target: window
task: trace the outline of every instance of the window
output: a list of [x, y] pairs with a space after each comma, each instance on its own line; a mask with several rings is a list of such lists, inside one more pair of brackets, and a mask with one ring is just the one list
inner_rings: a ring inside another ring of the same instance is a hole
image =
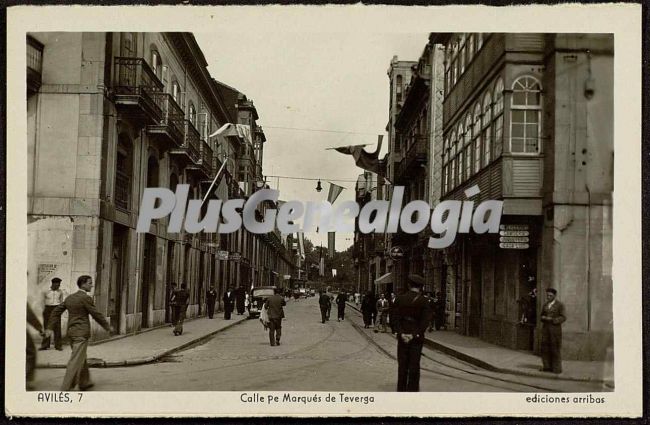
[[130, 32], [126, 33], [121, 33], [121, 37], [120, 52], [121, 56], [128, 57], [137, 57], [137, 50], [136, 33]]
[[471, 61], [474, 56], [475, 52], [475, 36], [474, 34], [470, 34], [468, 38], [467, 44], [468, 58], [468, 63]]
[[484, 166], [490, 163], [491, 159], [492, 125], [492, 101], [490, 92], [487, 92], [484, 97], [483, 102], [482, 130], [484, 151], [483, 158], [483, 164]]
[[514, 83], [511, 104], [510, 151], [513, 153], [539, 153], [540, 117], [541, 119], [541, 86], [538, 80], [530, 76], [519, 77]]
[[456, 166], [457, 144], [457, 134], [452, 131], [451, 140], [452, 145], [450, 154], [451, 168], [451, 175], [450, 180], [451, 184], [451, 188], [455, 187], [456, 183]]
[[476, 40], [477, 38], [477, 51], [480, 50], [483, 44], [483, 33], [477, 33]]
[[493, 140], [494, 148], [494, 157], [496, 158], [500, 156], [503, 144], [503, 93], [504, 87], [502, 79], [499, 79], [495, 85], [494, 94], [494, 103], [493, 107], [494, 123], [494, 136]]
[[193, 124], [196, 124], [196, 110], [193, 103], [190, 100], [188, 110], [189, 121]]
[[398, 75], [396, 78], [397, 83], [396, 84], [396, 98], [397, 102], [400, 102], [402, 99], [402, 89], [403, 79], [401, 75]]
[[161, 80], [162, 80], [162, 61], [160, 55], [157, 50], [152, 50], [151, 53], [151, 67], [155, 75]]
[[482, 139], [481, 134], [481, 106], [480, 102], [477, 102], [474, 109], [473, 141], [474, 147], [474, 173], [476, 173], [480, 170], [481, 166], [481, 149], [482, 151], [481, 143]]

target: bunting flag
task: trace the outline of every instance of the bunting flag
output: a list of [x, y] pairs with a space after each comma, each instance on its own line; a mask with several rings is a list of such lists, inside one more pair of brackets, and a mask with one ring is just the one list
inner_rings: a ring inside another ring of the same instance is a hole
[[328, 202], [331, 204], [333, 204], [340, 194], [345, 188], [341, 186], [328, 182], [330, 186], [329, 185]]
[[242, 138], [247, 142], [251, 144], [253, 143], [252, 141], [250, 125], [227, 123], [222, 126], [209, 136], [209, 138], [220, 136], [234, 136]]
[[378, 143], [376, 151], [371, 153], [365, 151], [364, 148], [365, 144], [331, 148], [343, 154], [352, 155], [357, 166], [365, 170], [373, 172], [385, 178], [387, 177], [386, 162], [379, 159], [379, 153], [381, 149], [383, 139], [383, 135], [378, 135]]

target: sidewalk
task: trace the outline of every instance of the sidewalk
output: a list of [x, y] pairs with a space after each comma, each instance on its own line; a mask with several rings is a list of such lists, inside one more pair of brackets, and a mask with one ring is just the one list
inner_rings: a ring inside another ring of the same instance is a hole
[[[597, 361], [585, 361], [563, 360], [563, 374], [556, 374], [538, 371], [542, 363], [540, 357], [529, 352], [514, 350], [488, 343], [478, 338], [465, 336], [452, 331], [435, 331], [426, 333], [425, 340], [425, 345], [466, 362], [494, 372], [507, 373], [527, 376], [574, 381], [613, 382], [613, 362]], [[350, 307], [359, 310], [353, 303], [348, 303]]]
[[[120, 367], [152, 363], [165, 356], [205, 340], [217, 333], [244, 321], [248, 318], [247, 313], [241, 316], [234, 314], [231, 320], [223, 320], [223, 313], [211, 319], [203, 317], [185, 321], [183, 334], [175, 337], [172, 332], [172, 328], [169, 324], [141, 332], [134, 335], [120, 335], [110, 339], [98, 342], [88, 347], [88, 363], [90, 367]], [[64, 351], [59, 351], [52, 349], [37, 352], [37, 368], [65, 368], [70, 356], [70, 350], [69, 345], [64, 345]]]

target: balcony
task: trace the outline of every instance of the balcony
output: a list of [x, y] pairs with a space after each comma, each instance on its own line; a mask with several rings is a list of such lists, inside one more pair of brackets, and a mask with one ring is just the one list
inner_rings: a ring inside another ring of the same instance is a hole
[[184, 139], [182, 144], [180, 147], [171, 149], [170, 154], [179, 156], [187, 161], [189, 163], [199, 164], [200, 155], [200, 150], [201, 140], [198, 132], [192, 123], [188, 120], [184, 120]]
[[193, 164], [189, 164], [188, 170], [194, 170], [202, 174], [204, 178], [209, 178], [213, 177], [212, 171], [213, 151], [206, 141], [200, 140], [198, 160]]
[[144, 59], [140, 58], [124, 57], [116, 57], [114, 60], [115, 65], [114, 96], [116, 106], [123, 109], [140, 116], [150, 124], [155, 125], [161, 121], [163, 108], [163, 97], [156, 95], [162, 92], [163, 85]]
[[36, 93], [39, 91], [41, 84], [42, 65], [43, 45], [35, 39], [27, 35], [26, 57], [27, 89], [28, 95]]
[[407, 179], [414, 176], [420, 169], [420, 165], [426, 164], [428, 153], [427, 145], [428, 141], [428, 137], [424, 136], [416, 136], [411, 144], [405, 152], [397, 167], [396, 174], [396, 179]]
[[185, 131], [184, 116], [184, 112], [174, 99], [171, 94], [154, 92], [150, 95], [154, 99], [156, 104], [161, 105], [162, 109], [162, 115], [159, 123], [147, 126], [147, 132], [161, 142], [161, 147], [178, 148], [183, 145]]

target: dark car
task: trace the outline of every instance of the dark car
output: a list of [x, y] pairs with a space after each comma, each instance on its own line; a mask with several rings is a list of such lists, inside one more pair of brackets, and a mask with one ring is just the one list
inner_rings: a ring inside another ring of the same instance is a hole
[[259, 317], [262, 309], [263, 305], [268, 298], [273, 295], [276, 288], [275, 286], [262, 286], [253, 288], [251, 294], [251, 300], [249, 308], [249, 317], [254, 318]]

